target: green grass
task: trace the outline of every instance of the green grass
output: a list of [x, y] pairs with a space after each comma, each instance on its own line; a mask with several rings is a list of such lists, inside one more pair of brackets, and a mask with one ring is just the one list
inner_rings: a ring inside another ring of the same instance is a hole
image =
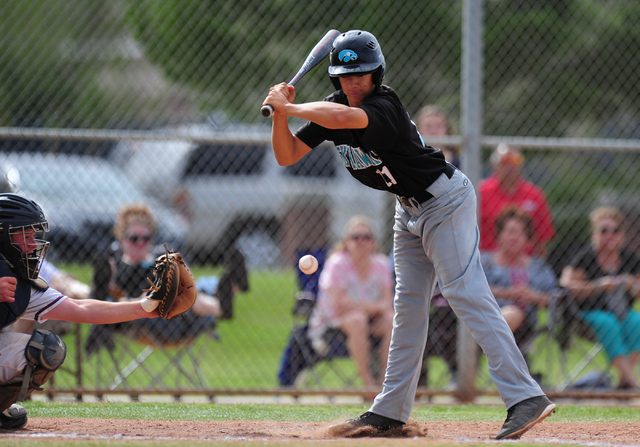
[[[31, 417], [80, 418], [106, 419], [110, 418], [121, 419], [194, 421], [256, 421], [327, 422], [352, 417], [368, 409], [368, 405], [294, 404], [279, 405], [275, 404], [209, 404], [187, 403], [130, 403], [114, 402], [92, 403], [69, 403], [34, 401], [24, 403]], [[440, 421], [480, 421], [503, 422], [506, 414], [503, 405], [416, 405], [410, 418], [421, 422]], [[636, 407], [620, 406], [602, 406], [568, 405], [560, 404], [557, 411], [549, 421], [585, 423], [590, 422], [638, 422], [640, 410]]]
[[[222, 340], [218, 342], [203, 334], [193, 347], [202, 365], [202, 370], [207, 388], [220, 389], [276, 389], [278, 385], [276, 376], [282, 352], [295, 320], [291, 313], [297, 284], [294, 269], [251, 271], [250, 276], [250, 291], [235, 296], [235, 318], [229, 321], [220, 321], [217, 330]], [[544, 372], [546, 385], [554, 386], [558, 384], [562, 366], [570, 367], [578, 363], [589, 343], [580, 340], [564, 360], [561, 356], [556, 343], [541, 336], [537, 341], [535, 352], [531, 357], [531, 372]], [[83, 387], [90, 389], [111, 385], [116, 372], [106, 351], [102, 350], [99, 354], [83, 360]], [[63, 337], [68, 347], [68, 355], [62, 370], [57, 372], [53, 384], [48, 384], [46, 388], [76, 389], [77, 348], [74, 336], [70, 334]], [[139, 369], [128, 378], [127, 386], [137, 389], [163, 389], [158, 383], [163, 382], [169, 389], [179, 388], [194, 389], [192, 385], [187, 384], [174, 373], [163, 373], [161, 381], [152, 379], [146, 371]], [[429, 387], [442, 390], [450, 379], [446, 366], [440, 358], [430, 358], [429, 363]], [[345, 389], [345, 384], [323, 363], [316, 367], [323, 377], [322, 389]], [[115, 355], [122, 367], [130, 362], [132, 357], [124, 352], [123, 346], [139, 352], [143, 347], [125, 338], [120, 338]], [[494, 389], [486, 365], [486, 359], [481, 357], [476, 384], [477, 389]], [[86, 265], [62, 265], [61, 267], [80, 279], [89, 282], [91, 278], [91, 267]], [[159, 351], [145, 361], [151, 371], [161, 371], [170, 362]], [[356, 378], [354, 387], [360, 385], [351, 359], [338, 359], [335, 364], [349, 377]], [[217, 268], [194, 266], [193, 270], [196, 277], [221, 273]], [[299, 386], [306, 388], [318, 388], [312, 375], [308, 374]], [[602, 353], [597, 358], [596, 366], [604, 370], [607, 366], [607, 362]], [[193, 364], [185, 359], [180, 364], [193, 375]], [[88, 333], [89, 325], [82, 325], [82, 336], [84, 341]], [[124, 390], [124, 384], [117, 389]], [[542, 312], [541, 323], [545, 319]]]
[[[292, 269], [284, 270], [254, 271], [250, 274], [250, 291], [236, 296], [233, 320], [219, 321], [217, 331], [222, 339], [219, 343], [206, 334], [200, 337], [193, 347], [200, 361], [208, 388], [223, 388], [227, 389], [250, 388], [272, 389], [277, 387], [277, 374], [281, 354], [290, 334], [293, 323], [292, 307], [296, 288], [296, 280]], [[99, 354], [83, 360], [82, 367], [83, 376], [82, 380], [84, 388], [93, 388], [99, 382], [105, 387], [116, 376], [111, 367], [112, 363], [106, 350], [101, 350]], [[65, 371], [56, 372], [55, 386], [62, 389], [70, 389], [76, 385], [77, 355], [78, 351], [74, 333], [63, 337], [68, 349], [68, 354], [64, 365]], [[124, 351], [122, 344], [138, 353], [143, 347], [124, 338], [119, 338], [115, 356], [123, 367], [133, 358]], [[140, 369], [132, 374], [128, 380], [130, 387], [149, 389], [157, 385], [144, 370]], [[91, 268], [87, 266], [61, 265], [84, 282], [91, 278]], [[145, 362], [152, 371], [159, 371], [169, 362], [160, 352], [156, 352]], [[177, 374], [163, 374], [162, 381], [170, 388], [182, 386]], [[216, 274], [220, 271], [209, 268], [194, 267], [195, 278], [205, 275]], [[81, 325], [82, 341], [88, 334], [90, 325]], [[184, 368], [193, 373], [192, 364], [187, 360], [183, 360]], [[170, 350], [174, 355], [177, 350]], [[98, 371], [101, 377], [98, 382]]]

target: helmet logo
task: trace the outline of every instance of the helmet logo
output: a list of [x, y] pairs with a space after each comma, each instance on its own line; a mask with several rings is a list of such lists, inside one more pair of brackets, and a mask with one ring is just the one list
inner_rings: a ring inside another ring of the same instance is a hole
[[352, 50], [347, 49], [343, 50], [339, 53], [339, 60], [343, 62], [348, 62], [353, 61], [358, 59], [358, 55]]

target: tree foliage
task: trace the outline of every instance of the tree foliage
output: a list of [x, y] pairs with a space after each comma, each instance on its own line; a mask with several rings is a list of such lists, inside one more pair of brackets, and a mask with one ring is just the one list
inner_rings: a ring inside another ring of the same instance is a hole
[[[365, 29], [373, 32], [381, 43], [387, 62], [386, 82], [398, 91], [412, 115], [426, 103], [438, 103], [459, 117], [462, 1], [336, 0], [162, 0], [115, 0], [109, 3], [96, 0], [6, 0], [0, 7], [0, 121], [6, 125], [88, 127], [144, 127], [165, 125], [178, 101], [187, 101], [204, 115], [222, 112], [236, 120], [260, 122], [257, 110], [270, 85], [291, 79], [316, 41], [329, 29]], [[484, 133], [502, 135], [640, 137], [637, 82], [640, 58], [640, 2], [620, 0], [484, 0]], [[143, 56], [169, 85], [187, 94], [164, 93], [148, 80], [146, 88], [159, 90], [156, 97], [147, 97], [126, 83], [131, 68], [109, 49], [110, 42], [133, 37], [143, 50]], [[298, 101], [318, 100], [331, 91], [324, 64], [298, 84]]]

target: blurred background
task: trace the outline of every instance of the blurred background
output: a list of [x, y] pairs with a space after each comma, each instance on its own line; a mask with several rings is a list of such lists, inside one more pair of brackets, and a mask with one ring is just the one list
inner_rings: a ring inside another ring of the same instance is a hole
[[[0, 162], [2, 188], [28, 195], [42, 206], [51, 226], [49, 260], [90, 285], [94, 258], [114, 244], [112, 229], [118, 208], [130, 202], [147, 202], [160, 224], [154, 244], [165, 243], [185, 254], [197, 277], [219, 277], [224, 272], [226, 253], [239, 249], [249, 271], [249, 290], [236, 294], [234, 319], [219, 321], [215, 331], [192, 342], [200, 363], [189, 382], [163, 375], [171, 383], [161, 386], [144, 382], [150, 375], [138, 363], [157, 374], [160, 352], [114, 356], [124, 365], [112, 366], [106, 352], [85, 360], [81, 346], [88, 329], [74, 326], [65, 339], [69, 347], [68, 374], [58, 373], [50, 392], [106, 392], [188, 390], [228, 392], [282, 390], [277, 375], [293, 329], [305, 320], [292, 312], [305, 283], [296, 270], [299, 254], [327, 251], [340, 237], [349, 218], [359, 213], [371, 217], [381, 252], [392, 251], [393, 196], [365, 188], [347, 174], [331, 144], [323, 145], [293, 167], [278, 167], [270, 146], [270, 121], [261, 117], [258, 110], [271, 85], [291, 79], [312, 47], [330, 28], [370, 30], [380, 43], [387, 62], [385, 82], [398, 92], [414, 121], [425, 105], [436, 105], [450, 120], [449, 132], [423, 136], [428, 144], [452, 149], [462, 170], [472, 172], [475, 183], [492, 175], [490, 153], [504, 141], [523, 153], [522, 176], [542, 190], [548, 202], [556, 232], [543, 252], [558, 277], [578, 247], [590, 243], [589, 213], [598, 206], [613, 205], [622, 211], [628, 224], [627, 247], [640, 252], [639, 152], [640, 148], [640, 31], [640, 3], [626, 0], [483, 0], [453, 1], [345, 0], [337, 1], [179, 0], [4, 0], [0, 8]], [[539, 327], [547, 329], [538, 339], [532, 372], [545, 372], [545, 386], [558, 391], [590, 370], [570, 371], [586, 357], [551, 345], [556, 328], [542, 308]], [[354, 373], [350, 358], [321, 362], [295, 385], [298, 389], [353, 390], [353, 384], [324, 364]], [[332, 92], [326, 62], [296, 84], [297, 102], [319, 100]], [[430, 362], [428, 381], [421, 390], [447, 391], [453, 377], [437, 355]], [[465, 65], [465, 35], [479, 32], [479, 65]], [[480, 104], [471, 109], [461, 93], [468, 78], [478, 79]], [[475, 388], [492, 393], [493, 389], [485, 368], [479, 368]], [[595, 353], [593, 370], [606, 372], [609, 363], [601, 350]], [[469, 122], [479, 125], [480, 135], [469, 146]], [[480, 28], [472, 28], [464, 14], [472, 13]], [[580, 340], [589, 352], [598, 342]], [[186, 355], [173, 363], [186, 369]], [[134, 369], [121, 381], [126, 365]], [[292, 130], [303, 123], [291, 119]], [[136, 345], [125, 338], [118, 343]]]

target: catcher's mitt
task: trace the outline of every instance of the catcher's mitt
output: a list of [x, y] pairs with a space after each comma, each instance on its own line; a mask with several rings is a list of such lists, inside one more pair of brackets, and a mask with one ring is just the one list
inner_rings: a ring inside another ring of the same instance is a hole
[[147, 278], [151, 285], [150, 289], [145, 289], [146, 296], [142, 303], [142, 307], [149, 312], [157, 307], [160, 318], [171, 319], [181, 315], [188, 311], [194, 305], [197, 295], [197, 290], [194, 277], [185, 263], [181, 254], [169, 251], [165, 242], [165, 254], [156, 258], [154, 269], [154, 280]]

